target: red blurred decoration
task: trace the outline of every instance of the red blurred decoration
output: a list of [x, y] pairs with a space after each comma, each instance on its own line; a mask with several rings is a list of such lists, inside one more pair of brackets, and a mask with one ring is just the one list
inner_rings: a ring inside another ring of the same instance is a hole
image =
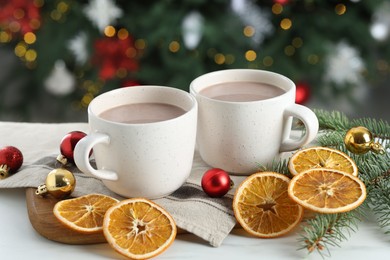
[[213, 168], [205, 172], [205, 173], [202, 178], [201, 183], [202, 188], [206, 194], [207, 194], [211, 197], [221, 197], [225, 195], [229, 190], [231, 188], [232, 182], [228, 173], [221, 169], [217, 168]]
[[0, 29], [14, 34], [19, 33], [23, 35], [28, 32], [36, 31], [40, 26], [41, 20], [40, 10], [40, 6], [37, 5], [38, 1], [30, 0], [16, 0], [6, 1], [0, 0]]
[[139, 64], [134, 54], [135, 50], [134, 43], [131, 37], [128, 37], [124, 39], [121, 39], [114, 37], [110, 38], [104, 38], [96, 40], [94, 46], [94, 53], [92, 61], [99, 67], [99, 77], [104, 80], [108, 80], [114, 78], [116, 74], [119, 69], [125, 70], [127, 72], [132, 72], [138, 70]]
[[304, 82], [301, 82], [296, 84], [296, 103], [300, 104], [304, 104], [310, 99], [311, 95], [311, 90], [310, 85]]
[[289, 4], [290, 0], [273, 0], [273, 2], [278, 4], [283, 5]]
[[76, 145], [82, 138], [86, 136], [87, 135], [83, 132], [79, 131], [73, 131], [65, 135], [61, 141], [60, 146], [61, 155], [65, 157], [68, 161], [73, 163], [74, 161], [74, 150]]
[[131, 79], [127, 80], [126, 80], [121, 83], [121, 86], [124, 87], [129, 87], [142, 85], [137, 81], [135, 80], [129, 80]]
[[0, 179], [7, 177], [10, 173], [14, 173], [22, 166], [23, 162], [23, 155], [19, 149], [13, 146], [7, 146], [1, 149], [0, 150]]

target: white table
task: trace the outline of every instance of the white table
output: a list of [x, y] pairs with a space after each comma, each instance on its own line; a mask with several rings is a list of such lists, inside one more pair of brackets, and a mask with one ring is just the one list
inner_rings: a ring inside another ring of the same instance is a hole
[[[107, 244], [85, 245], [67, 245], [48, 240], [36, 232], [31, 225], [28, 216], [26, 205], [24, 189], [0, 189], [0, 260], [17, 259], [41, 260], [52, 259], [58, 260], [63, 259], [125, 259], [117, 253]], [[255, 259], [323, 259], [317, 252], [308, 256], [305, 250], [297, 250], [299, 246], [297, 240], [299, 236], [295, 233], [277, 239], [260, 239], [251, 237], [243, 230], [235, 230], [225, 239], [219, 248], [212, 247], [208, 243], [192, 234], [184, 234], [178, 235], [172, 246], [156, 259], [237, 259], [242, 260]], [[34, 131], [37, 127], [49, 127], [50, 125], [25, 125], [20, 129], [19, 124], [0, 122], [0, 147], [7, 145], [13, 145], [22, 150], [26, 162], [31, 162], [33, 158], [38, 158], [44, 154], [54, 154], [58, 151], [58, 147], [52, 145], [62, 138], [68, 132], [75, 129], [87, 131], [86, 124], [66, 124], [61, 126], [61, 131], [56, 131], [44, 136], [37, 136]], [[351, 234], [350, 238], [342, 243], [340, 248], [331, 248], [331, 259], [342, 259], [365, 260], [369, 257], [373, 260], [390, 259], [390, 235], [385, 235], [378, 227], [374, 221], [370, 219], [360, 224], [357, 232]], [[31, 138], [34, 142], [25, 142]], [[29, 130], [25, 130], [27, 126]]]
[[[125, 259], [117, 253], [107, 244], [85, 245], [67, 245], [48, 240], [37, 233], [30, 224], [28, 217], [25, 200], [25, 193], [23, 189], [0, 189], [0, 259], [4, 260], [13, 259], [35, 259], [39, 260], [54, 259], [58, 260], [63, 259]], [[246, 259], [323, 259], [316, 253], [307, 256], [306, 251], [298, 250], [297, 234], [292, 234], [284, 237], [273, 239], [259, 239], [251, 237], [242, 230], [234, 230], [224, 241], [220, 247], [216, 248], [212, 247], [206, 242], [191, 234], [182, 234], [178, 235], [172, 246], [155, 259]], [[373, 259], [377, 260], [384, 259], [390, 259], [390, 235], [385, 235], [371, 219], [359, 225], [358, 232], [352, 233], [349, 240], [342, 243], [340, 248], [331, 248], [331, 259]]]

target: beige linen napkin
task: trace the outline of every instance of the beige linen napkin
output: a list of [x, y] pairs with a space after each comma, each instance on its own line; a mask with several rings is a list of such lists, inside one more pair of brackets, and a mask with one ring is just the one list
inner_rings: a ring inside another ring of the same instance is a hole
[[[222, 198], [210, 198], [203, 191], [200, 184], [203, 173], [211, 167], [204, 163], [195, 150], [193, 168], [190, 176], [184, 185], [171, 195], [154, 201], [166, 209], [175, 219], [177, 226], [206, 240], [213, 246], [220, 246], [233, 228], [236, 223], [232, 209], [232, 201], [234, 189]], [[12, 188], [35, 187], [44, 183], [47, 175], [53, 169], [59, 167], [56, 158], [60, 151], [59, 147], [62, 138], [69, 132], [77, 130], [89, 133], [87, 123], [47, 124], [0, 122], [0, 148], [9, 145], [15, 146], [23, 152], [24, 162], [20, 170], [6, 179], [0, 180], [0, 188]], [[74, 173], [76, 180], [76, 187], [72, 195], [76, 197], [91, 193], [100, 193], [123, 199], [106, 188], [99, 179], [82, 173], [74, 166], [68, 169]], [[245, 177], [232, 176], [236, 188]]]

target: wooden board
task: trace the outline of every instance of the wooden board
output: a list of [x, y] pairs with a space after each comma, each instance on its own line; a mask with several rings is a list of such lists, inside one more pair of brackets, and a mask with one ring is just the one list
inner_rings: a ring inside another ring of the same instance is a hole
[[35, 188], [28, 188], [26, 191], [26, 200], [28, 213], [30, 221], [35, 230], [41, 235], [46, 238], [50, 240], [67, 244], [89, 244], [106, 243], [103, 233], [89, 234], [85, 234], [74, 231], [66, 227], [57, 220], [52, 211], [54, 206], [58, 200], [50, 196], [43, 197], [35, 195]]
[[[36, 188], [28, 188], [26, 191], [26, 200], [29, 219], [34, 229], [41, 235], [47, 239], [66, 244], [90, 244], [105, 243], [106, 241], [103, 233], [91, 234], [86, 234], [77, 232], [65, 227], [62, 223], [57, 220], [52, 211], [54, 206], [58, 200], [49, 195], [45, 197], [35, 195]], [[178, 228], [177, 234], [189, 233], [182, 229]]]

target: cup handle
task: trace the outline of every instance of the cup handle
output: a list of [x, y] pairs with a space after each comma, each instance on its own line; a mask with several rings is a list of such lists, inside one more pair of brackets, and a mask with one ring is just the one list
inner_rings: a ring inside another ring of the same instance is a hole
[[[293, 119], [290, 117], [295, 117], [301, 120], [305, 126], [306, 130], [304, 134], [300, 139], [296, 140], [289, 137], [283, 141], [280, 148], [280, 152], [286, 152], [295, 150], [300, 148], [313, 140], [316, 136], [318, 132], [319, 125], [318, 120], [316, 116], [313, 111], [306, 107], [298, 104], [293, 104], [287, 108], [284, 112], [284, 118], [285, 128], [290, 128], [291, 126], [287, 123]], [[290, 133], [292, 129], [283, 129], [286, 131], [283, 133]]]
[[92, 167], [90, 163], [89, 156], [90, 152], [94, 146], [100, 143], [103, 144], [110, 144], [110, 139], [108, 135], [100, 133], [93, 133], [86, 136], [79, 141], [76, 145], [74, 152], [74, 159], [75, 163], [79, 170], [85, 173], [88, 173], [95, 176], [100, 179], [105, 180], [114, 181], [118, 180], [118, 176], [115, 172], [107, 170], [97, 170]]

